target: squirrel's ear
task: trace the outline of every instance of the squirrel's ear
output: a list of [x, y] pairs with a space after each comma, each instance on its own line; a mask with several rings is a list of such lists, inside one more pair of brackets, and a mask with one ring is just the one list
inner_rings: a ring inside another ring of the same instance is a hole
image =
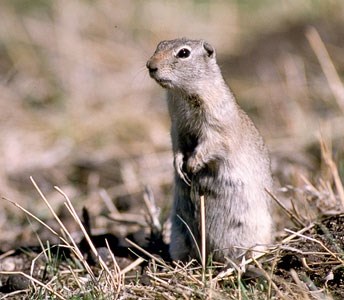
[[215, 51], [214, 47], [207, 42], [203, 41], [203, 46], [207, 53], [209, 57], [215, 57]]

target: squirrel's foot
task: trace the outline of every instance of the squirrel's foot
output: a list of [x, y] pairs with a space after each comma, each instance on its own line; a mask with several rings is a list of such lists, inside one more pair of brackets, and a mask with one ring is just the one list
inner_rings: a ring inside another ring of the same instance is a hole
[[177, 173], [182, 180], [189, 186], [191, 185], [191, 181], [187, 174], [183, 170], [183, 166], [184, 162], [183, 155], [182, 153], [179, 153], [175, 155], [174, 160], [174, 166]]

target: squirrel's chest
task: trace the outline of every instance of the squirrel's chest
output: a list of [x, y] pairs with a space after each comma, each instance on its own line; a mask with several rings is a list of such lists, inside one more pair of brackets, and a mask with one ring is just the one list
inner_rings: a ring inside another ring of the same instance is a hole
[[198, 144], [200, 139], [204, 134], [205, 123], [202, 119], [198, 112], [187, 108], [181, 112], [176, 115], [173, 122], [175, 122], [174, 126], [176, 129], [179, 142], [184, 151], [188, 152], [192, 152]]
[[206, 129], [206, 118], [205, 113], [200, 100], [196, 97], [178, 97], [174, 95], [170, 95], [168, 99], [169, 111], [172, 123], [172, 127], [174, 132], [172, 138], [177, 138], [182, 151], [186, 154], [188, 152], [193, 152], [194, 148], [198, 145], [199, 139], [203, 136]]
[[178, 104], [172, 112], [171, 118], [173, 123], [175, 122], [179, 132], [183, 131], [196, 136], [200, 135], [206, 123], [205, 113], [200, 107], [187, 102], [183, 102]]
[[168, 95], [168, 102], [169, 110], [171, 117], [172, 121], [181, 124], [179, 125], [184, 125], [190, 128], [196, 127], [204, 121], [204, 106], [201, 99], [196, 96], [176, 95], [172, 93]]

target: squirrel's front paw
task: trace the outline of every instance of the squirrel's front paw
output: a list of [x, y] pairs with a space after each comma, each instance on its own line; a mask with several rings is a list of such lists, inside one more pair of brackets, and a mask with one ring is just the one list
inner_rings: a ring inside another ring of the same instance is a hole
[[174, 166], [176, 171], [179, 176], [186, 184], [190, 186], [191, 185], [191, 181], [185, 172], [183, 171], [184, 157], [182, 153], [179, 153], [175, 155], [174, 160]]
[[205, 165], [201, 155], [199, 154], [195, 154], [190, 157], [189, 158], [187, 162], [187, 171], [193, 174], [195, 174], [201, 170], [204, 166]]

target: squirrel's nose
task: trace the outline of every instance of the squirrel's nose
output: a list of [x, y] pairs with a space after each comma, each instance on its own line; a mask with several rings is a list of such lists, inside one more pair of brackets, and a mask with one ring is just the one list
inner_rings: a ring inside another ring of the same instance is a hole
[[153, 61], [155, 60], [149, 59], [146, 64], [146, 66], [148, 69], [150, 74], [155, 73], [158, 69], [157, 64]]

